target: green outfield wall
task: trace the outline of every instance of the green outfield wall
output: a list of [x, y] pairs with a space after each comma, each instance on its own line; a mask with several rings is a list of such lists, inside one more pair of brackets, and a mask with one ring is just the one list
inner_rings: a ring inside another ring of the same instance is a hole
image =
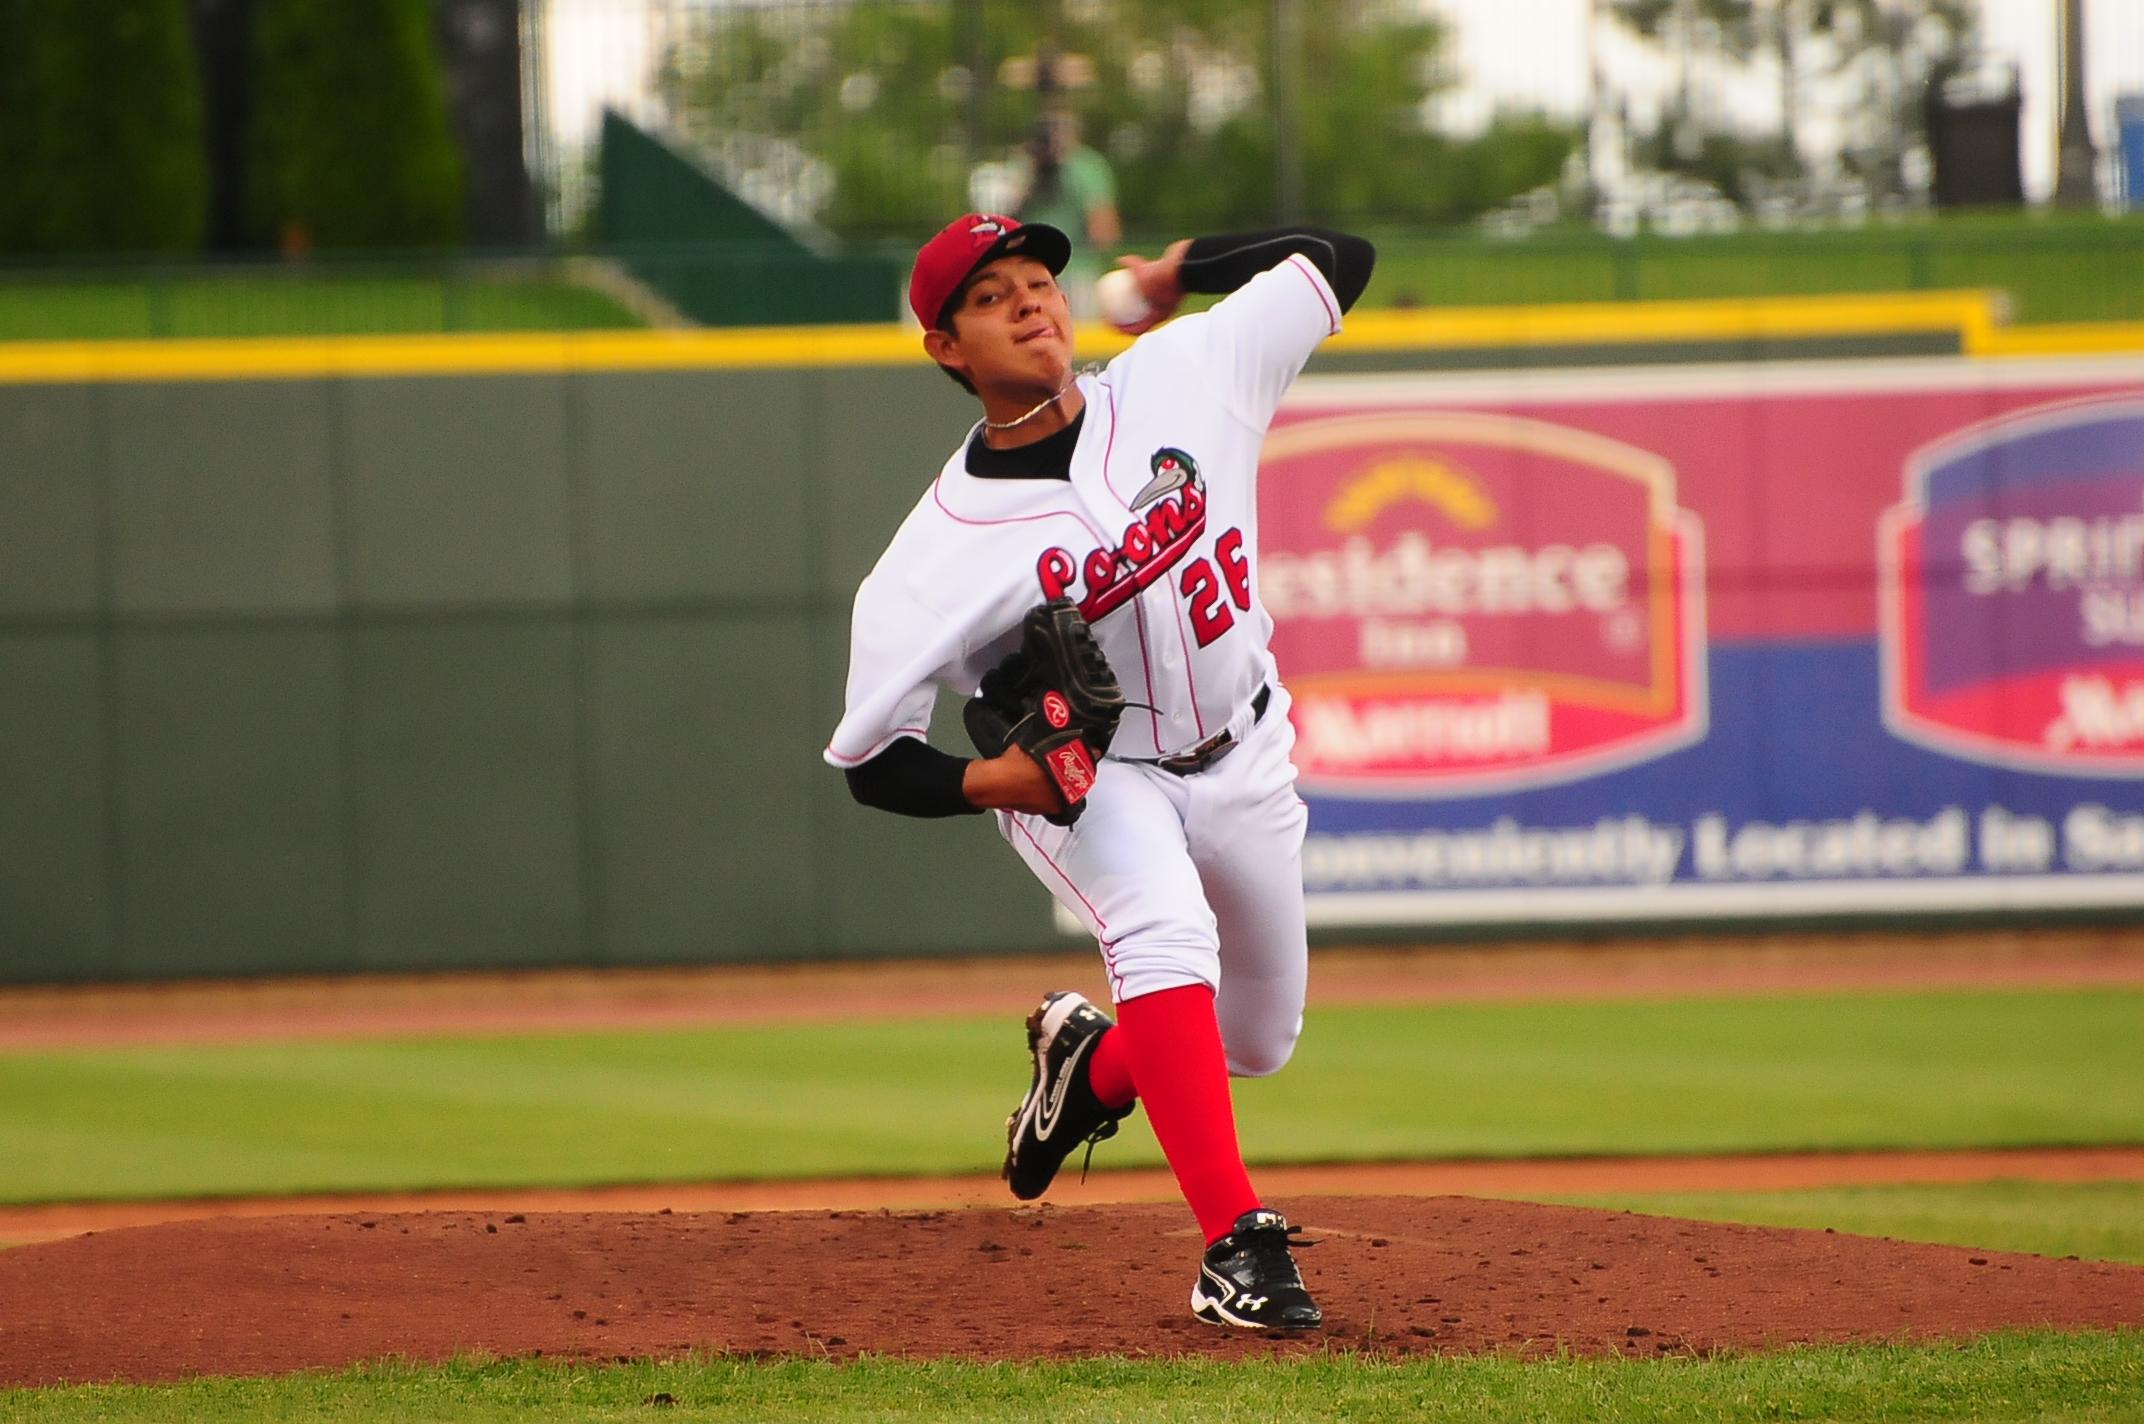
[[0, 979], [27, 980], [1004, 950], [1050, 941], [1046, 901], [982, 821], [897, 827], [854, 806], [817, 753], [838, 712], [851, 591], [966, 418], [963, 395], [931, 369], [637, 372], [0, 386]]
[[[902, 823], [856, 807], [818, 753], [838, 714], [853, 588], [973, 413], [970, 399], [915, 355], [913, 333], [890, 327], [841, 331], [19, 346], [0, 352], [0, 981], [1018, 951], [1060, 943], [1045, 896], [984, 821]], [[1984, 303], [1958, 297], [1948, 317], [1916, 298], [1886, 320], [1781, 316], [1614, 313], [1506, 318], [1503, 327], [1419, 314], [1360, 324], [1334, 362], [1418, 365], [1435, 349], [1471, 365], [1557, 335], [1574, 349], [1650, 339], [1652, 356], [1859, 341], [1864, 349], [1953, 349], [1989, 338]]]

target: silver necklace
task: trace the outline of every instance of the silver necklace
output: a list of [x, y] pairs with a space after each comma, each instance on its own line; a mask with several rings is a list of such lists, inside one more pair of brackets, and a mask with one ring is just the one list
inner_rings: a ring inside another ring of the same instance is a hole
[[992, 422], [986, 418], [982, 423], [986, 430], [1008, 430], [1024, 424], [1057, 402], [1076, 382], [1082, 374], [1086, 374], [1096, 368], [1087, 367], [1075, 369], [1068, 379], [1057, 391], [1022, 415], [1006, 422]]

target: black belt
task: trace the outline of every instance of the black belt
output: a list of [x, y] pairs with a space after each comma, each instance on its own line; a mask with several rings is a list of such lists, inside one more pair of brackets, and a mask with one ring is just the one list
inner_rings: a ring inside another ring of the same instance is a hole
[[[1157, 759], [1132, 759], [1178, 776], [1188, 776], [1204, 771], [1219, 761], [1239, 743], [1228, 731], [1224, 730], [1213, 737], [1184, 753]], [[1253, 726], [1261, 721], [1271, 701], [1270, 683], [1261, 687], [1252, 700]]]

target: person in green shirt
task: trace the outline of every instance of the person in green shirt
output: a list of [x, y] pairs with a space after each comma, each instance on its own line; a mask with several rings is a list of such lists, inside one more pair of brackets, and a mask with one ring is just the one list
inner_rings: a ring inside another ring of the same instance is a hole
[[1115, 247], [1122, 238], [1113, 173], [1106, 157], [1081, 142], [1079, 115], [1066, 107], [1054, 107], [1045, 115], [1039, 136], [1027, 155], [1025, 192], [1013, 210], [1022, 223], [1042, 223], [1074, 236], [1073, 258], [1058, 278], [1077, 318], [1089, 321], [1098, 315], [1093, 286], [1103, 271], [1099, 255]]

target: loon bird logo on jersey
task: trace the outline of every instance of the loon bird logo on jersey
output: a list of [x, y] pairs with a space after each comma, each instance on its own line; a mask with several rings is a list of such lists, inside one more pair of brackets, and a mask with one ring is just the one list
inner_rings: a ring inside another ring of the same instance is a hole
[[1135, 511], [1154, 501], [1187, 485], [1200, 482], [1196, 463], [1188, 453], [1173, 447], [1164, 447], [1155, 451], [1150, 460], [1152, 479], [1130, 500], [1130, 508]]
[[1152, 505], [1127, 524], [1115, 547], [1098, 547], [1079, 560], [1067, 548], [1047, 548], [1036, 562], [1037, 575], [1045, 600], [1071, 595], [1074, 586], [1084, 580], [1084, 594], [1077, 599], [1083, 615], [1091, 624], [1121, 606], [1166, 574], [1203, 537], [1206, 527], [1206, 493], [1193, 459], [1179, 449], [1163, 447], [1150, 459], [1155, 478], [1130, 502], [1135, 513], [1144, 505]]

